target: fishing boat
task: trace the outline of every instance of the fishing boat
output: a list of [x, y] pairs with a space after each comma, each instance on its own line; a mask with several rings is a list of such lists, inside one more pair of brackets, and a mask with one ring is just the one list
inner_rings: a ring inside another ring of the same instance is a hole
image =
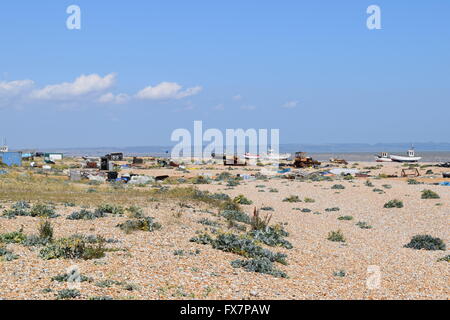
[[244, 156], [245, 159], [252, 160], [256, 160], [260, 159], [260, 155], [248, 153], [245, 153]]
[[415, 154], [415, 150], [413, 149], [411, 149], [407, 151], [407, 155], [406, 156], [392, 155], [389, 157], [393, 160], [391, 161], [400, 162], [417, 162], [421, 160], [423, 158], [421, 157], [416, 157]]
[[376, 162], [390, 162], [394, 161], [390, 158], [388, 153], [387, 152], [383, 152], [380, 154], [375, 156], [378, 158], [376, 158]]
[[266, 160], [287, 160], [291, 155], [287, 153], [283, 154], [280, 154], [276, 153], [271, 149], [269, 149], [267, 154], [263, 156], [263, 159]]

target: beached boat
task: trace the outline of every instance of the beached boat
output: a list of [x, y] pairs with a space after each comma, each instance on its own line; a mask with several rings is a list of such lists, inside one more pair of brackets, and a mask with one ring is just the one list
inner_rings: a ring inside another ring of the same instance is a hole
[[414, 149], [411, 149], [407, 151], [407, 155], [406, 156], [392, 155], [389, 157], [393, 160], [391, 161], [400, 162], [417, 162], [421, 160], [423, 158], [419, 157], [417, 157], [416, 158]]
[[377, 162], [390, 162], [394, 161], [390, 158], [388, 153], [387, 152], [383, 152], [379, 155], [376, 155], [377, 158], [376, 159]]
[[260, 159], [260, 155], [248, 153], [245, 153], [244, 156], [245, 159], [251, 160], [255, 160]]
[[280, 154], [276, 153], [271, 149], [269, 149], [267, 154], [265, 154], [262, 158], [265, 160], [287, 160], [291, 155], [287, 153], [284, 154]]

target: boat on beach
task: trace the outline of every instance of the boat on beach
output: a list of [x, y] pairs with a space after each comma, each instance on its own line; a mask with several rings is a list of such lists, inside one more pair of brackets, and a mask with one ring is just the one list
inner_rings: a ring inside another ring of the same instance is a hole
[[421, 160], [423, 158], [415, 156], [415, 150], [413, 149], [411, 149], [407, 151], [407, 155], [405, 156], [395, 155], [391, 155], [390, 158], [392, 161], [399, 162], [407, 162], [405, 163], [412, 162], [417, 162]]
[[289, 157], [290, 159], [291, 154], [288, 153], [282, 154], [275, 153], [272, 149], [269, 149], [267, 154], [262, 157], [265, 160], [287, 160]]
[[388, 153], [387, 152], [383, 152], [380, 154], [375, 156], [378, 158], [376, 158], [376, 162], [390, 162], [394, 161], [390, 158]]
[[248, 153], [245, 153], [244, 156], [245, 159], [251, 160], [255, 160], [260, 159], [260, 155]]

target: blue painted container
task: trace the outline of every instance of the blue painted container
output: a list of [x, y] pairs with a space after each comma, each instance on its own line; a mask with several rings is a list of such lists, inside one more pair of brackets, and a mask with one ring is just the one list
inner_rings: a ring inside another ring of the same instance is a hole
[[22, 164], [22, 152], [3, 152], [5, 153], [0, 153], [0, 158], [1, 162], [9, 166], [14, 166], [12, 165], [21, 166]]

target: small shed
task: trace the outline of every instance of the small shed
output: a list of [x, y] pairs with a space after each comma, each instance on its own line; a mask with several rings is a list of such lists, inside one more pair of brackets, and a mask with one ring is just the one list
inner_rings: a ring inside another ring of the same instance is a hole
[[22, 152], [0, 152], [0, 161], [8, 166], [14, 166], [12, 165], [21, 166], [22, 164]]

